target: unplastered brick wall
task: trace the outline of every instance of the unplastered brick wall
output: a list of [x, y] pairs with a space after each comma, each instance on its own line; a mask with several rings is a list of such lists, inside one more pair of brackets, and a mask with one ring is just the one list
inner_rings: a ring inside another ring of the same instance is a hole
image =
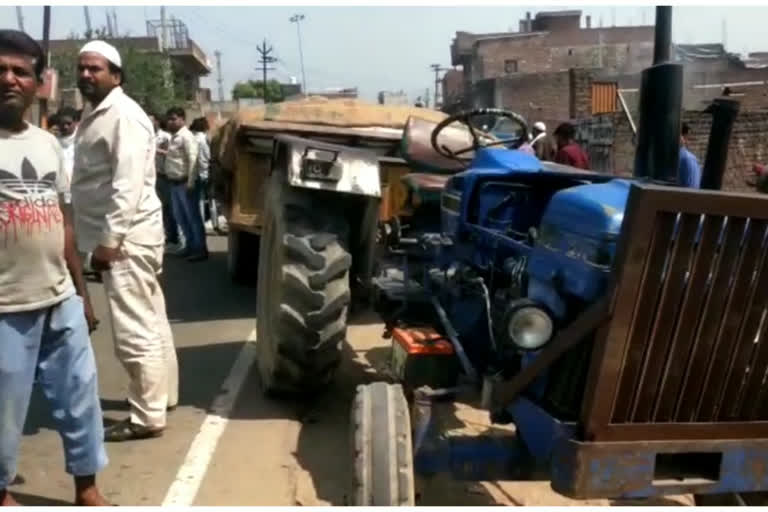
[[[723, 189], [733, 191], [753, 191], [749, 183], [753, 173], [752, 168], [755, 163], [768, 163], [768, 110], [741, 111], [734, 124], [730, 140], [726, 170], [723, 180]], [[613, 153], [614, 173], [618, 175], [632, 175], [634, 164], [635, 147], [633, 143], [632, 132], [628, 122], [623, 114], [613, 114], [614, 130]], [[696, 156], [703, 169], [712, 117], [699, 111], [685, 111], [682, 116], [682, 121], [688, 123], [691, 128], [689, 139], [689, 149]]]
[[591, 87], [594, 73], [590, 70], [580, 69], [573, 69], [568, 71], [545, 73], [523, 74], [512, 77], [486, 80], [476, 83], [473, 92], [473, 105], [477, 107], [496, 107], [514, 111], [521, 114], [530, 122], [543, 121], [553, 130], [557, 124], [571, 119], [587, 117], [591, 112]]
[[588, 117], [592, 114], [592, 85], [594, 74], [592, 71], [585, 69], [574, 69], [569, 69], [569, 82], [570, 108], [569, 117], [572, 119], [578, 119]]
[[[741, 111], [734, 124], [729, 146], [727, 165], [723, 181], [723, 189], [734, 191], [752, 191], [753, 189], [748, 183], [753, 174], [752, 170], [754, 163], [766, 163], [768, 159], [768, 111]], [[689, 148], [696, 156], [703, 167], [712, 119], [710, 115], [697, 112], [684, 112], [683, 117], [683, 122], [687, 122], [691, 128], [691, 133], [689, 137]]]

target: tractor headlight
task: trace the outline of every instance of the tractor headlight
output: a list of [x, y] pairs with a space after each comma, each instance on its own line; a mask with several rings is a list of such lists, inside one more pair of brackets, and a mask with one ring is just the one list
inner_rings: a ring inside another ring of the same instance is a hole
[[553, 321], [547, 312], [533, 305], [527, 305], [511, 311], [508, 316], [507, 333], [510, 341], [519, 348], [525, 350], [537, 350], [546, 344], [552, 336], [554, 329]]

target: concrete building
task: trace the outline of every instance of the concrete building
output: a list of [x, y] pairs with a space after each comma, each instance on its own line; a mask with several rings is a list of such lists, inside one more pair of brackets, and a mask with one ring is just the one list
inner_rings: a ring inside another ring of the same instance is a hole
[[[321, 96], [330, 99], [358, 99], [358, 91], [357, 87], [336, 87], [334, 88], [328, 88], [320, 90], [310, 91], [308, 92], [308, 96]], [[301, 93], [284, 98], [288, 101], [298, 99], [304, 96]]]
[[452, 113], [458, 110], [464, 102], [463, 71], [456, 69], [450, 69], [443, 76], [442, 81], [443, 105], [441, 110]]
[[[179, 73], [185, 95], [185, 100], [192, 103], [199, 103], [210, 101], [211, 94], [209, 89], [200, 87], [200, 79], [212, 72], [211, 62], [205, 53], [190, 37], [185, 24], [180, 20], [172, 18], [164, 23], [157, 21], [147, 21], [147, 36], [128, 36], [116, 38], [104, 38], [107, 42], [116, 46], [130, 48], [139, 52], [166, 54], [170, 62]], [[64, 54], [71, 54], [78, 51], [89, 40], [84, 38], [51, 40], [49, 46], [52, 57]], [[68, 88], [74, 87], [74, 84], [61, 84], [63, 96], [69, 94]]]
[[402, 89], [398, 91], [380, 91], [378, 95], [378, 103], [382, 105], [409, 105], [408, 96]]

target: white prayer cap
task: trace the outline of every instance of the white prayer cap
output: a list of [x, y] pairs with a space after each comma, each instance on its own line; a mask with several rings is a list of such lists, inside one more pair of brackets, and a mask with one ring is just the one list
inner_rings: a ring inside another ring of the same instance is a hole
[[542, 132], [546, 132], [546, 127], [544, 123], [540, 121], [535, 123], [534, 123], [533, 127], [537, 130]]
[[119, 68], [122, 68], [122, 63], [120, 55], [116, 48], [106, 42], [98, 40], [90, 41], [83, 46], [79, 53], [93, 52], [102, 56]]

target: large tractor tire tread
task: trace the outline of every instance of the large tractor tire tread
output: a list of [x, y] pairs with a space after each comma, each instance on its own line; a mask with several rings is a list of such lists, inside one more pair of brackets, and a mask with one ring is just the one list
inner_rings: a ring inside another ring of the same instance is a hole
[[267, 381], [268, 392], [315, 394], [329, 384], [341, 360], [341, 347], [346, 337], [347, 317], [350, 300], [349, 272], [353, 260], [345, 248], [348, 236], [347, 221], [330, 212], [290, 203], [280, 205], [283, 214], [275, 217], [282, 223], [277, 232], [282, 234], [274, 242], [278, 247], [271, 248], [272, 259], [270, 272], [278, 272], [279, 279], [272, 285], [280, 287], [279, 302], [266, 307], [272, 311], [271, 331], [268, 335], [272, 344], [270, 369]]
[[401, 385], [377, 382], [372, 384], [358, 386], [351, 414], [354, 462], [354, 506], [415, 506], [415, 484], [409, 408]]

